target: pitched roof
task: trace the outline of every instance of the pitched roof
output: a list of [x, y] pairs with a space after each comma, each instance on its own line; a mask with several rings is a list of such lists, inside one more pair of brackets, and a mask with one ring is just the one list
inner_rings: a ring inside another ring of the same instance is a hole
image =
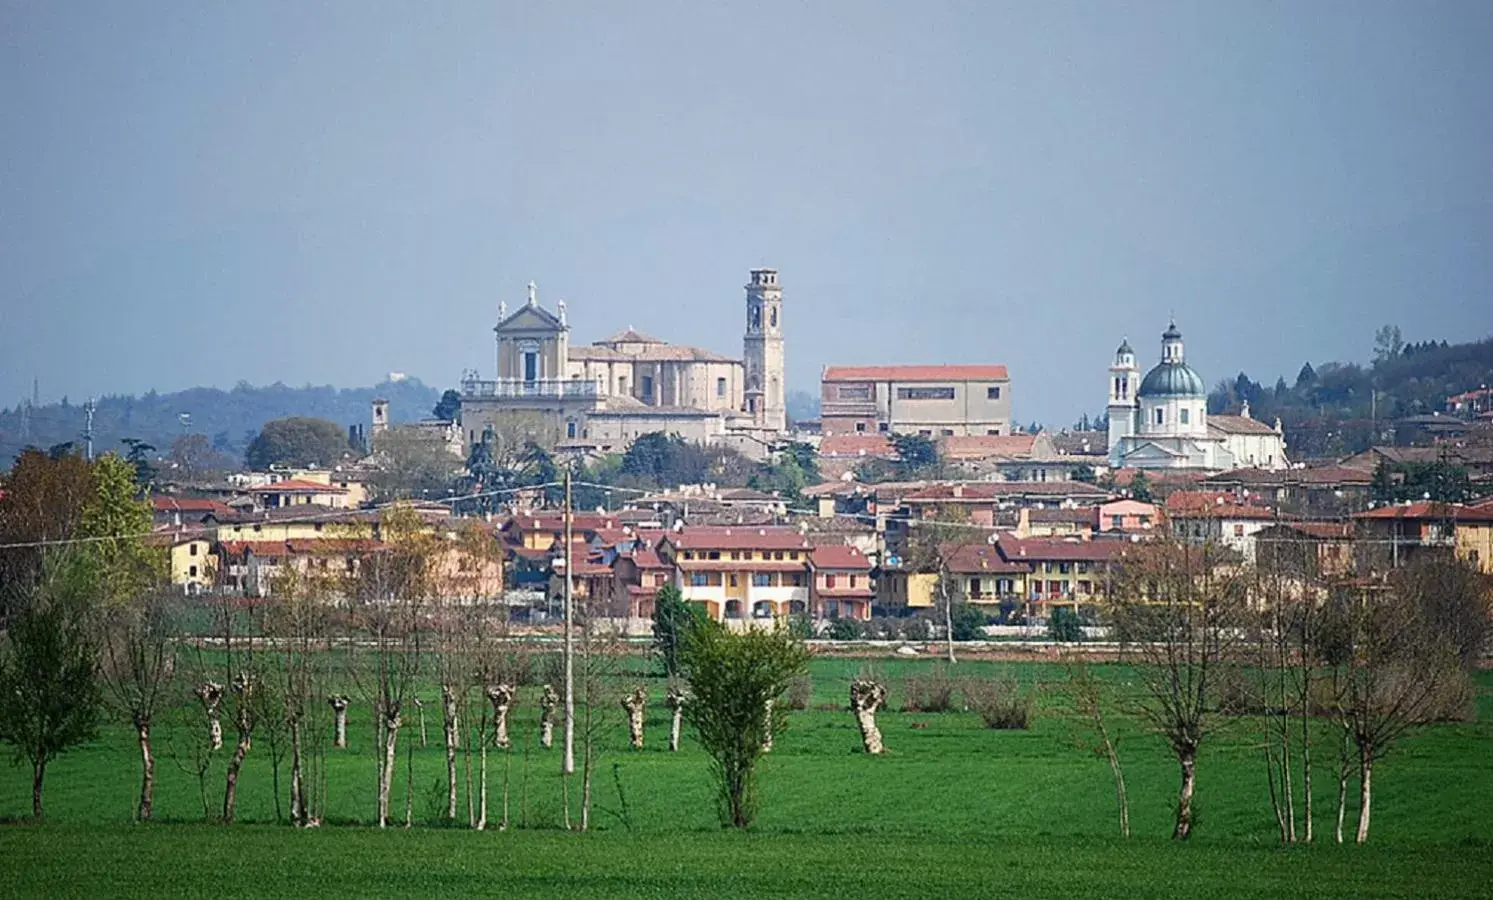
[[1030, 459], [1037, 438], [1036, 434], [1017, 434], [1013, 435], [984, 435], [950, 436], [940, 439], [942, 454], [947, 460], [983, 459], [995, 457]]
[[847, 434], [843, 435], [827, 435], [821, 438], [817, 453], [823, 457], [855, 457], [866, 456], [893, 459], [897, 458], [897, 453], [889, 437], [878, 434]]
[[1072, 481], [1024, 482], [1001, 481], [993, 482], [932, 483], [907, 493], [901, 498], [909, 503], [969, 502], [974, 503], [1021, 497], [1068, 498], [1109, 498], [1110, 492], [1094, 485]]
[[1261, 534], [1267, 534], [1275, 530], [1296, 532], [1311, 538], [1322, 540], [1341, 540], [1351, 538], [1353, 533], [1352, 523], [1332, 521], [1283, 521], [1267, 527]]
[[660, 342], [646, 344], [642, 350], [629, 352], [598, 344], [573, 346], [568, 348], [568, 359], [574, 361], [693, 361], [731, 363], [740, 361], [708, 349]]
[[1009, 377], [1006, 365], [883, 365], [879, 366], [829, 366], [824, 369], [821, 380], [825, 382], [842, 381], [896, 381], [919, 382], [954, 381], [1006, 381]]
[[998, 537], [998, 547], [1005, 558], [1013, 562], [1034, 561], [1106, 561], [1119, 559], [1125, 552], [1129, 542], [1117, 540], [1068, 540], [1052, 538], [1017, 539], [1014, 535], [1003, 534]]
[[956, 574], [1001, 573], [1022, 573], [1031, 571], [1031, 564], [1008, 559], [999, 548], [987, 542], [982, 542], [977, 544], [953, 544], [940, 547], [940, 555], [947, 570]]
[[1091, 430], [1052, 434], [1050, 437], [1057, 452], [1064, 455], [1080, 455], [1102, 457], [1107, 456], [1108, 446], [1108, 433]]
[[841, 544], [842, 545], [824, 545], [815, 547], [810, 554], [810, 562], [814, 569], [831, 569], [868, 571], [872, 568], [870, 560], [855, 547]]
[[1217, 414], [1207, 416], [1206, 422], [1210, 429], [1216, 429], [1222, 433], [1233, 434], [1273, 435], [1277, 432], [1272, 426], [1249, 417], [1234, 415]]
[[660, 544], [666, 542], [679, 550], [766, 550], [809, 549], [809, 544], [803, 534], [793, 528], [705, 527], [696, 526], [680, 532], [674, 532], [661, 539]]
[[1354, 518], [1382, 520], [1391, 519], [1405, 519], [1418, 520], [1447, 519], [1457, 522], [1493, 522], [1493, 505], [1468, 506], [1434, 501], [1420, 501], [1413, 503], [1386, 506], [1355, 514]]
[[641, 332], [629, 326], [629, 327], [604, 339], [592, 343], [598, 346], [621, 343], [665, 344], [662, 340]]
[[247, 489], [251, 493], [321, 493], [340, 494], [347, 493], [348, 489], [332, 485], [297, 479], [285, 479], [271, 484]]
[[196, 514], [233, 515], [233, 509], [221, 501], [209, 498], [187, 497], [180, 497], [172, 495], [151, 495], [152, 508], [157, 512], [178, 512]]

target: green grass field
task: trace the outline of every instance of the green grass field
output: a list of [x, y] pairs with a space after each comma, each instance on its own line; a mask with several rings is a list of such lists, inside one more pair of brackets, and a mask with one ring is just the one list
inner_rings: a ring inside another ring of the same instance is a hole
[[[815, 708], [797, 713], [761, 769], [761, 816], [750, 834], [723, 833], [717, 824], [706, 759], [693, 745], [669, 754], [662, 681], [653, 681], [646, 750], [627, 750], [621, 708], [607, 710], [595, 775], [592, 834], [560, 832], [559, 750], [541, 751], [534, 737], [537, 709], [530, 698], [515, 711], [513, 752], [490, 756], [490, 820], [499, 820], [506, 763], [511, 830], [479, 833], [439, 825], [445, 765], [436, 703], [427, 702], [430, 746], [414, 751], [414, 828], [372, 829], [375, 774], [367, 709], [350, 723], [351, 748], [331, 753], [327, 827], [304, 832], [277, 823], [266, 747], [257, 739], [241, 777], [239, 825], [204, 824], [196, 779], [172, 762], [172, 747], [198, 734], [179, 725], [160, 729], [156, 824], [132, 826], [129, 813], [138, 785], [138, 753], [126, 729], [109, 728], [98, 742], [67, 754], [48, 772], [46, 825], [0, 825], [0, 893], [15, 896], [196, 896], [212, 889], [234, 896], [338, 895], [685, 896], [796, 897], [855, 892], [871, 897], [926, 896], [955, 891], [974, 896], [1385, 896], [1489, 896], [1493, 889], [1493, 677], [1482, 677], [1479, 722], [1428, 728], [1394, 749], [1377, 770], [1373, 836], [1369, 847], [1330, 846], [1337, 756], [1324, 728], [1316, 745], [1317, 846], [1279, 848], [1253, 721], [1233, 720], [1211, 738], [1199, 762], [1196, 837], [1184, 846], [1166, 840], [1177, 775], [1161, 743], [1133, 721], [1120, 720], [1134, 838], [1116, 837], [1114, 792], [1107, 765], [1085, 747], [1085, 728], [1063, 712], [1062, 666], [962, 663], [961, 672], [1015, 672], [1028, 683], [1044, 682], [1033, 727], [1025, 732], [990, 731], [971, 713], [883, 713], [887, 755], [866, 757], [843, 697], [860, 661], [821, 659], [814, 662]], [[0, 768], [0, 816], [17, 819], [29, 813], [29, 770]], [[903, 675], [929, 663], [892, 660], [879, 663], [899, 705]], [[1125, 668], [1098, 667], [1117, 692], [1127, 690]], [[402, 823], [406, 788], [403, 750], [394, 806]], [[222, 762], [210, 774], [211, 805], [221, 804]], [[400, 740], [418, 739], [418, 728], [405, 727]]]

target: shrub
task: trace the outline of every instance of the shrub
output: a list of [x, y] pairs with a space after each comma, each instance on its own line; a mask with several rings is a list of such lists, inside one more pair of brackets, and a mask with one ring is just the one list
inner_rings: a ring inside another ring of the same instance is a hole
[[951, 618], [952, 624], [953, 641], [969, 641], [982, 640], [986, 637], [982, 629], [986, 622], [986, 617], [983, 611], [970, 604], [960, 604], [953, 609]]
[[970, 678], [963, 682], [963, 691], [966, 702], [981, 718], [989, 729], [1028, 729], [1033, 706], [1033, 694], [1029, 691], [1024, 691], [1014, 679], [992, 679]]
[[1077, 613], [1065, 607], [1059, 607], [1052, 610], [1048, 623], [1048, 635], [1049, 639], [1056, 642], [1071, 643], [1080, 643], [1084, 641], [1085, 636], [1081, 622]]
[[804, 674], [793, 679], [789, 684], [787, 692], [787, 703], [789, 708], [793, 710], [808, 710], [813, 691], [813, 683], [810, 675]]
[[788, 630], [793, 637], [800, 640], [807, 640], [815, 637], [815, 630], [812, 618], [807, 613], [793, 613], [788, 618]]
[[905, 620], [903, 626], [900, 630], [902, 635], [909, 641], [924, 642], [931, 640], [933, 635], [933, 629], [929, 620], [922, 616], [914, 616]]
[[849, 619], [834, 619], [828, 626], [827, 635], [830, 639], [842, 641], [855, 640], [861, 636], [861, 630], [857, 623]]
[[953, 706], [953, 700], [959, 683], [943, 665], [930, 669], [927, 673], [910, 675], [906, 677], [903, 710], [909, 712], [948, 712]]

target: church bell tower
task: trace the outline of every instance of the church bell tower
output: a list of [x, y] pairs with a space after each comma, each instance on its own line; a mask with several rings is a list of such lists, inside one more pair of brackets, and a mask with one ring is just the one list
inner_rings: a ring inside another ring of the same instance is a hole
[[1127, 340], [1123, 340], [1109, 369], [1109, 395], [1107, 407], [1109, 443], [1111, 455], [1120, 440], [1135, 434], [1139, 371], [1135, 361], [1135, 355]]
[[784, 372], [784, 351], [781, 316], [781, 290], [776, 269], [753, 269], [746, 287], [746, 328], [744, 339], [745, 390], [744, 394], [745, 412], [751, 415], [759, 427], [781, 433], [787, 430]]

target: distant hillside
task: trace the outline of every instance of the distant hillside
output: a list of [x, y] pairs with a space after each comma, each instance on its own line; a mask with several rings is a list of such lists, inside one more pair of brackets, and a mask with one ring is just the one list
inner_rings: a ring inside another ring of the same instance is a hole
[[[442, 392], [413, 379], [361, 388], [339, 389], [329, 386], [289, 387], [279, 383], [258, 388], [242, 382], [234, 389], [196, 388], [167, 394], [149, 393], [143, 396], [109, 396], [98, 399], [94, 422], [96, 452], [120, 448], [123, 438], [139, 438], [154, 445], [164, 454], [176, 438], [184, 433], [204, 434], [218, 451], [238, 460], [252, 437], [267, 420], [293, 415], [323, 417], [344, 426], [369, 422], [372, 400], [379, 398], [390, 400], [392, 420], [402, 421], [428, 417]], [[44, 448], [69, 441], [82, 442], [86, 414], [82, 404], [66, 400], [25, 411], [19, 407], [0, 411], [0, 467], [8, 468], [17, 453], [28, 444]], [[183, 412], [191, 417], [187, 425], [180, 419]]]
[[1381, 333], [1374, 363], [1367, 365], [1333, 362], [1304, 365], [1292, 381], [1280, 376], [1271, 387], [1253, 380], [1242, 371], [1235, 379], [1220, 381], [1209, 394], [1209, 412], [1235, 411], [1247, 400], [1254, 418], [1269, 422], [1279, 415], [1285, 430], [1288, 450], [1294, 458], [1318, 457], [1352, 454], [1384, 439], [1384, 429], [1395, 420], [1406, 416], [1443, 411], [1447, 397], [1493, 383], [1493, 338], [1460, 344], [1432, 341], [1401, 343], [1398, 329], [1390, 329]]

